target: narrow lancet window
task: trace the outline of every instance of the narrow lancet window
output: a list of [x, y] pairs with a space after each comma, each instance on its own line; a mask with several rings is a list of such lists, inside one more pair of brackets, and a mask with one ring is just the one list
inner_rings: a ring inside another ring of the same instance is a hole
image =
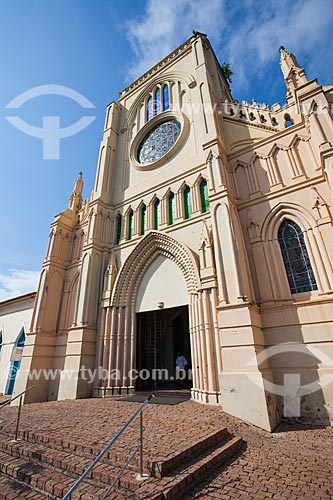
[[175, 206], [175, 197], [173, 193], [170, 193], [169, 197], [168, 198], [169, 223], [170, 225], [174, 223], [175, 219], [175, 211], [176, 213]]
[[153, 116], [153, 101], [152, 96], [150, 96], [147, 101], [147, 121], [149, 121]]
[[127, 239], [130, 240], [132, 239], [134, 226], [134, 215], [133, 210], [131, 210], [128, 215], [128, 224]]
[[281, 225], [278, 232], [278, 239], [280, 246], [285, 267], [290, 288], [292, 294], [301, 293], [318, 289], [313, 271], [304, 239], [304, 236], [299, 226], [294, 222], [287, 219]]
[[146, 228], [146, 207], [144, 204], [143, 207], [141, 209], [141, 223], [140, 234], [143, 235], [145, 234]]
[[204, 180], [200, 183], [200, 191], [201, 207], [201, 211], [203, 212], [207, 212], [209, 208], [208, 188], [207, 182], [208, 181]]
[[119, 244], [121, 238], [122, 224], [122, 216], [119, 214], [117, 218], [116, 225], [116, 244]]
[[154, 229], [157, 230], [159, 229], [160, 225], [160, 200], [157, 199], [154, 204]]
[[155, 115], [159, 114], [161, 111], [161, 91], [159, 87], [158, 87], [155, 92], [154, 112]]
[[190, 188], [187, 186], [184, 190], [183, 194], [184, 202], [184, 215], [185, 219], [189, 219], [191, 216], [192, 211], [191, 194]]
[[163, 88], [163, 111], [169, 109], [169, 88], [167, 84], [165, 84]]

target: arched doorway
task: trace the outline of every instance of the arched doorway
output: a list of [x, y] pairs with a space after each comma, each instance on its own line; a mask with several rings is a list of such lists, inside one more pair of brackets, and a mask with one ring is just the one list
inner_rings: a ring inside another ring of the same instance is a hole
[[[174, 365], [175, 350], [178, 346], [174, 338], [175, 332], [180, 331], [180, 323], [188, 324], [187, 336], [181, 338], [181, 349], [187, 349], [190, 343], [189, 356], [192, 366], [192, 397], [203, 402], [217, 402], [219, 393], [218, 378], [218, 371], [221, 364], [216, 312], [216, 289], [202, 288], [199, 275], [198, 260], [188, 247], [167, 234], [157, 231], [150, 231], [139, 242], [123, 264], [117, 276], [109, 305], [104, 306], [101, 323], [100, 338], [100, 347], [97, 362], [107, 376], [100, 381], [95, 393], [102, 395], [108, 395], [133, 393], [137, 387], [138, 369], [148, 363], [147, 359], [142, 358], [142, 346], [145, 342], [139, 332], [140, 321], [145, 321], [145, 328], [157, 324], [156, 315], [162, 313], [161, 320], [168, 322], [172, 331], [164, 340], [172, 344], [167, 349], [166, 355], [168, 366], [172, 369]], [[173, 308], [182, 308], [187, 313], [175, 311], [175, 317], [171, 318]], [[157, 351], [155, 365], [162, 365], [162, 357], [157, 361]], [[137, 319], [142, 312], [145, 320]], [[156, 344], [156, 350], [163, 346]], [[177, 318], [181, 313], [181, 319]]]

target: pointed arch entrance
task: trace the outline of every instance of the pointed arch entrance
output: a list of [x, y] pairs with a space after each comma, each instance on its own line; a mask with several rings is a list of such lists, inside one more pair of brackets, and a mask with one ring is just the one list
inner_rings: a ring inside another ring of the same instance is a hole
[[[192, 396], [201, 401], [217, 401], [219, 392], [216, 353], [218, 349], [218, 337], [215, 330], [216, 320], [214, 316], [215, 306], [214, 292], [210, 295], [209, 290], [201, 290], [201, 286], [197, 259], [189, 248], [165, 233], [151, 231], [141, 239], [122, 266], [117, 276], [109, 306], [105, 307], [101, 330], [101, 347], [99, 355], [99, 363], [107, 377], [103, 377], [97, 390], [99, 395], [130, 393], [135, 390], [138, 376], [138, 329], [137, 314], [144, 312], [161, 310], [159, 302], [163, 302], [163, 308], [188, 307], [188, 320], [190, 336], [190, 352], [193, 368], [192, 373], [193, 381]], [[171, 289], [173, 277], [178, 286]], [[166, 279], [161, 280], [163, 274]]]

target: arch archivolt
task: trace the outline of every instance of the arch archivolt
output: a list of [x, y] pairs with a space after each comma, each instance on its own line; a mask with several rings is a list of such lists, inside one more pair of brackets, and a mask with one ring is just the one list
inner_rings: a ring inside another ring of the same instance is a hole
[[184, 245], [166, 234], [155, 231], [150, 231], [138, 244], [122, 266], [116, 281], [111, 301], [111, 306], [121, 306], [132, 303], [136, 300], [136, 293], [143, 276], [155, 258], [159, 255], [163, 255], [176, 263], [182, 272], [184, 277], [189, 294], [197, 293], [200, 286], [200, 282], [197, 263], [195, 258], [191, 251]]

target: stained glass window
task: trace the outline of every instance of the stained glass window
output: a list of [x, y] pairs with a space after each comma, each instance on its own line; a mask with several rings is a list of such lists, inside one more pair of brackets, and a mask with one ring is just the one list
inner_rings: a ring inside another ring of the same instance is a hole
[[141, 209], [141, 235], [144, 235], [146, 230], [146, 206], [144, 205]]
[[318, 289], [308, 254], [304, 239], [304, 236], [299, 226], [294, 222], [290, 220], [285, 220], [281, 225], [278, 232], [278, 238], [290, 288], [292, 294], [315, 290]]
[[169, 109], [169, 88], [167, 84], [165, 84], [163, 88], [163, 111]]
[[131, 210], [128, 215], [128, 232], [127, 239], [130, 240], [132, 239], [134, 226], [134, 215], [133, 210]]
[[147, 104], [147, 121], [149, 121], [153, 116], [153, 100], [151, 95], [148, 99]]
[[157, 199], [154, 204], [154, 229], [157, 230], [159, 229], [160, 223], [160, 200]]
[[173, 224], [175, 219], [175, 197], [173, 193], [171, 193], [168, 198], [169, 212], [169, 224]]
[[116, 244], [119, 244], [121, 238], [122, 222], [122, 216], [119, 214], [117, 218], [116, 227]]
[[142, 165], [151, 163], [159, 159], [169, 151], [176, 141], [180, 133], [181, 127], [180, 123], [176, 120], [170, 120], [157, 125], [146, 136], [141, 143], [138, 150], [138, 160]]
[[207, 212], [209, 207], [208, 188], [207, 182], [208, 181], [204, 180], [200, 183], [200, 192], [201, 204], [201, 208], [202, 212]]
[[157, 88], [155, 92], [154, 112], [155, 115], [159, 114], [161, 110], [161, 92], [160, 88]]
[[184, 211], [185, 219], [189, 219], [191, 215], [192, 211], [191, 196], [190, 188], [187, 186], [184, 190], [183, 194], [184, 200]]

